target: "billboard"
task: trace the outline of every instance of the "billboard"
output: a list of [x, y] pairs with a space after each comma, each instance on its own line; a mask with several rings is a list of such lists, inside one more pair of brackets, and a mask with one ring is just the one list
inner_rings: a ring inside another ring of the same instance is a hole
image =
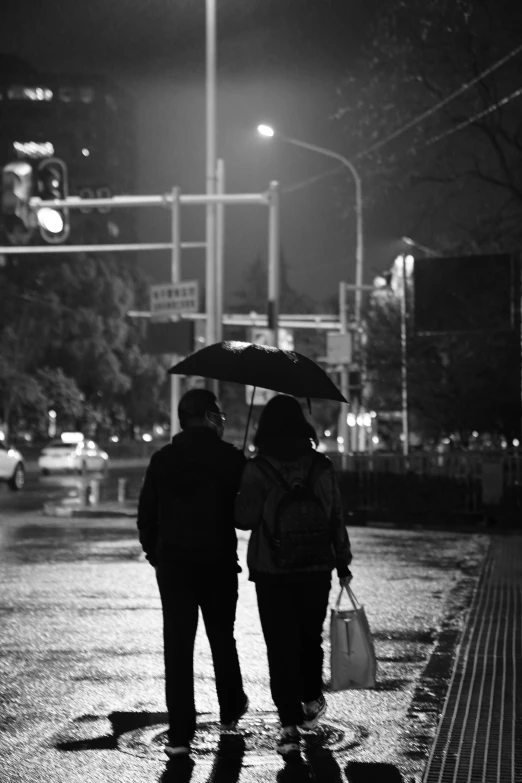
[[436, 334], [441, 333], [510, 331], [517, 328], [520, 305], [520, 263], [518, 259], [506, 254], [451, 257], [441, 257], [415, 258], [413, 275], [414, 289], [414, 329], [417, 334]]

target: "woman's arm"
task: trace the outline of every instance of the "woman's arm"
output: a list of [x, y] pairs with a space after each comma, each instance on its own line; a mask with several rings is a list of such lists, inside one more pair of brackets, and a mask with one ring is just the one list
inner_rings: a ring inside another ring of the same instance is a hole
[[350, 543], [344, 519], [341, 497], [334, 469], [331, 464], [329, 470], [330, 475], [332, 503], [331, 519], [333, 538], [333, 545], [335, 553], [337, 574], [340, 579], [350, 575], [348, 567], [352, 560], [352, 556]]

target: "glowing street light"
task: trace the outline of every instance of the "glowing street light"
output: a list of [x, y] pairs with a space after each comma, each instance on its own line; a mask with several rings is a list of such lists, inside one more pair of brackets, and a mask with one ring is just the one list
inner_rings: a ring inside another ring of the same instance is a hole
[[419, 249], [427, 255], [435, 257], [441, 254], [432, 249], [420, 244], [411, 238], [405, 236], [401, 238], [403, 243], [411, 247], [415, 247]]
[[260, 124], [257, 129], [260, 135], [267, 137], [272, 137], [276, 134], [274, 128], [269, 125], [265, 124]]

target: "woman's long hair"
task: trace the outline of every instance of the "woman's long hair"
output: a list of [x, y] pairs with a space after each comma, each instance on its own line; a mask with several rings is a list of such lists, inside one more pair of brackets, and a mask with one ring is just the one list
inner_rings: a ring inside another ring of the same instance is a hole
[[315, 429], [306, 419], [299, 403], [296, 398], [288, 395], [278, 395], [269, 400], [262, 412], [254, 439], [254, 444], [260, 453], [282, 459], [292, 460], [309, 452], [313, 449], [313, 443], [317, 446], [319, 441]]

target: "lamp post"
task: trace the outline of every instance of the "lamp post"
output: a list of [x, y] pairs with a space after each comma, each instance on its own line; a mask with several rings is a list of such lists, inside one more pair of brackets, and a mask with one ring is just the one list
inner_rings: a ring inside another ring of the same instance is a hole
[[[355, 320], [358, 338], [360, 336], [362, 307], [364, 256], [363, 229], [363, 207], [362, 184], [361, 178], [353, 163], [341, 154], [323, 147], [299, 140], [276, 132], [274, 128], [267, 124], [261, 124], [257, 127], [260, 135], [270, 138], [275, 136], [279, 139], [293, 145], [339, 161], [348, 169], [355, 182], [356, 210], [356, 264], [355, 287]], [[344, 283], [340, 285], [340, 311], [341, 333], [347, 334], [346, 301]], [[342, 412], [340, 420], [340, 434], [343, 439], [344, 455], [348, 447], [348, 429], [346, 412]], [[348, 397], [349, 384], [348, 367], [344, 365], [341, 375], [341, 389], [344, 396]]]
[[353, 163], [349, 159], [334, 151], [278, 133], [272, 126], [265, 124], [260, 124], [257, 132], [266, 137], [274, 137], [291, 144], [339, 161], [350, 171], [355, 183], [356, 207], [356, 268], [355, 291], [355, 320], [359, 330], [361, 321], [363, 281], [364, 256], [363, 233], [363, 209], [362, 182], [359, 174]]

